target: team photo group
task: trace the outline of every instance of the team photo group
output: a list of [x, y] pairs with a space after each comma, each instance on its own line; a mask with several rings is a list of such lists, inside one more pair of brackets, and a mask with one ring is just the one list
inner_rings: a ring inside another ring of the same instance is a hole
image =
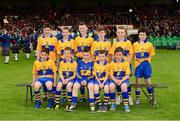
[[[70, 28], [66, 27], [62, 28], [61, 36], [59, 39], [51, 34], [51, 28], [50, 24], [45, 24], [43, 28], [43, 34], [38, 38], [37, 45], [37, 59], [34, 63], [33, 68], [33, 79], [32, 86], [34, 90], [35, 103], [34, 106], [36, 110], [39, 110], [41, 106], [42, 100], [40, 91], [48, 101], [46, 109], [54, 108], [56, 110], [64, 109], [68, 112], [75, 111], [81, 102], [87, 102], [90, 108], [90, 112], [102, 112], [113, 111], [121, 102], [124, 112], [130, 112], [130, 108], [129, 105], [140, 105], [140, 89], [138, 86], [135, 90], [135, 98], [134, 102], [131, 95], [132, 93], [129, 84], [134, 81], [129, 78], [134, 75], [136, 79], [135, 83], [140, 84], [142, 79], [144, 79], [147, 86], [147, 91], [149, 95], [149, 101], [151, 104], [153, 97], [153, 89], [151, 86], [151, 79], [152, 71], [150, 61], [155, 54], [153, 46], [147, 39], [147, 30], [141, 27], [138, 31], [138, 40], [132, 44], [130, 40], [127, 39], [127, 31], [125, 27], [121, 26], [117, 27], [116, 35], [118, 36], [112, 42], [107, 39], [105, 27], [99, 26], [96, 30], [96, 35], [93, 37], [89, 35], [87, 25], [83, 22], [78, 25], [79, 33], [75, 34], [71, 34]], [[66, 107], [61, 106], [62, 101], [67, 104]], [[110, 104], [110, 108], [108, 108], [108, 104]]]

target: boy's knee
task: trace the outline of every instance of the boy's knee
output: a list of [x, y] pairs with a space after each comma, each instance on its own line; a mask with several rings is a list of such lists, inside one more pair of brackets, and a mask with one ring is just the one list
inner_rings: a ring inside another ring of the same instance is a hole
[[110, 84], [109, 88], [110, 90], [110, 92], [114, 92], [115, 89], [115, 85], [114, 84]]
[[121, 88], [122, 92], [126, 92], [127, 90], [127, 86], [128, 88], [127, 84], [123, 83], [121, 86]]
[[98, 85], [94, 85], [94, 93], [99, 93], [99, 86]]
[[109, 93], [109, 87], [107, 86], [104, 87], [104, 92], [107, 93]]
[[69, 91], [73, 91], [72, 90], [73, 85], [72, 84], [68, 84], [67, 86], [67, 90]]

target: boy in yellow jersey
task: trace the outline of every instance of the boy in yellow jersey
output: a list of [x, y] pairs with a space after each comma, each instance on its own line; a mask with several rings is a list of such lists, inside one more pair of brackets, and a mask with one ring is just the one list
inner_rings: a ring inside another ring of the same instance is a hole
[[[76, 52], [77, 60], [78, 63], [82, 58], [82, 51], [85, 49], [91, 49], [92, 43], [93, 45], [94, 39], [92, 37], [88, 36], [87, 29], [88, 31], [88, 29], [85, 23], [81, 22], [79, 25], [79, 30], [80, 32], [79, 37], [78, 35], [75, 39]], [[85, 90], [82, 86], [80, 90], [81, 94], [81, 97], [80, 102], [84, 102], [86, 100], [85, 95]]]
[[67, 109], [68, 109], [71, 103], [72, 97], [72, 89], [74, 82], [74, 80], [76, 76], [76, 69], [77, 65], [76, 61], [74, 61], [72, 53], [72, 49], [68, 47], [67, 46], [64, 50], [64, 59], [60, 62], [59, 67], [60, 67], [59, 70], [59, 74], [60, 78], [56, 89], [56, 101], [55, 101], [56, 103], [55, 110], [59, 110], [60, 98], [61, 90], [64, 85], [67, 85], [68, 95], [68, 102]]
[[85, 87], [87, 86], [89, 94], [89, 98], [90, 108], [91, 112], [95, 112], [94, 95], [94, 80], [93, 69], [94, 63], [91, 58], [91, 53], [89, 48], [85, 48], [83, 51], [83, 59], [78, 62], [77, 71], [77, 78], [73, 86], [72, 103], [68, 110], [69, 111], [74, 111], [76, 107], [78, 99], [78, 91], [82, 86]]
[[91, 53], [93, 56], [93, 60], [97, 61], [98, 59], [98, 54], [99, 50], [104, 50], [105, 51], [106, 59], [107, 61], [111, 60], [109, 58], [109, 54], [111, 47], [111, 43], [105, 38], [106, 34], [105, 29], [104, 27], [100, 27], [97, 29], [98, 37], [97, 41], [93, 42], [92, 48], [91, 49]]
[[88, 29], [85, 23], [80, 23], [79, 26], [79, 30], [80, 32], [79, 37], [78, 35], [75, 39], [75, 43], [77, 51], [76, 55], [77, 57], [77, 59], [78, 61], [82, 59], [82, 52], [84, 48], [86, 48], [90, 49], [94, 41], [95, 40], [91, 37], [89, 37], [87, 31]]
[[44, 84], [47, 87], [49, 100], [48, 102], [47, 109], [49, 109], [54, 106], [53, 105], [54, 100], [53, 97], [53, 84], [55, 87], [56, 83], [56, 75], [57, 71], [55, 63], [53, 60], [49, 59], [49, 50], [44, 48], [41, 51], [39, 60], [37, 60], [34, 62], [33, 69], [33, 78], [32, 87], [34, 87], [35, 103], [35, 109], [39, 109], [41, 105], [40, 98], [40, 89]]
[[[40, 57], [41, 50], [44, 48], [47, 48], [49, 51], [49, 58], [56, 62], [57, 58], [56, 57], [57, 45], [57, 41], [56, 37], [54, 37], [51, 33], [51, 28], [50, 24], [45, 24], [43, 28], [43, 34], [42, 36], [38, 38], [37, 51], [37, 59], [41, 58]], [[46, 97], [47, 88], [45, 87], [43, 87], [44, 95], [45, 99]], [[53, 87], [53, 88], [55, 92], [55, 87]]]
[[[75, 42], [70, 35], [70, 31], [68, 27], [64, 27], [62, 30], [62, 38], [58, 41], [57, 52], [58, 57], [58, 61], [62, 61], [64, 58], [64, 51], [66, 50], [63, 50], [67, 47], [71, 48], [73, 56], [74, 54], [75, 52]], [[63, 85], [62, 90], [62, 94], [63, 96], [61, 100], [61, 103], [65, 103], [66, 99], [66, 85]], [[74, 56], [73, 57], [72, 55], [73, 59], [74, 57]]]
[[[102, 50], [99, 50], [98, 55], [99, 60], [94, 64], [94, 73], [95, 77], [94, 86], [94, 94], [98, 108], [98, 112], [106, 112], [107, 110], [107, 106], [109, 98], [109, 64], [106, 59], [106, 51]], [[100, 95], [100, 90], [103, 89], [104, 89], [104, 103], [102, 106]]]
[[110, 64], [110, 76], [111, 78], [109, 88], [110, 86], [110, 94], [111, 102], [111, 106], [110, 110], [115, 110], [116, 106], [115, 101], [115, 88], [119, 87], [122, 91], [123, 104], [124, 104], [123, 108], [125, 112], [130, 112], [130, 110], [128, 104], [128, 88], [129, 84], [130, 70], [130, 66], [129, 62], [127, 62], [123, 56], [124, 50], [120, 47], [119, 47], [115, 49], [114, 55], [114, 59]]
[[[153, 46], [149, 41], [148, 43], [147, 36], [147, 30], [144, 28], [143, 28], [138, 31], [139, 41], [135, 42], [133, 45], [134, 50], [135, 54], [134, 59], [135, 70], [136, 84], [140, 84], [143, 77], [145, 80], [146, 85], [147, 83], [147, 90], [149, 94], [150, 99], [150, 103], [152, 101], [153, 97], [153, 91], [154, 91], [152, 87], [150, 86], [151, 82], [151, 78], [152, 72], [150, 61], [153, 55], [154, 57], [155, 53]], [[135, 102], [138, 106], [140, 103], [140, 88], [136, 88], [136, 102]]]
[[39, 59], [42, 48], [46, 48], [49, 49], [50, 55], [49, 53], [49, 58], [56, 62], [56, 58], [57, 44], [58, 44], [57, 41], [56, 37], [54, 37], [51, 33], [51, 28], [50, 24], [46, 24], [45, 26], [44, 24], [43, 30], [43, 34], [42, 36], [38, 38], [37, 51], [37, 59]]
[[[129, 41], [126, 37], [127, 31], [125, 27], [121, 26], [120, 25], [117, 29], [117, 38], [115, 42], [114, 41], [112, 47], [111, 51], [111, 55], [113, 55], [114, 52], [117, 47], [119, 47], [123, 48], [124, 52], [123, 55], [126, 60], [130, 63], [131, 72], [132, 74], [132, 67], [131, 63], [133, 56], [134, 53], [132, 43], [131, 45], [131, 41]], [[117, 88], [117, 92], [116, 103], [118, 105], [122, 102], [121, 95], [121, 89], [119, 88]], [[131, 87], [128, 87], [129, 100], [129, 104], [132, 105], [133, 105], [133, 102], [131, 94]]]
[[71, 48], [73, 56], [75, 52], [75, 45], [74, 38], [73, 40], [71, 36], [70, 38], [70, 31], [68, 27], [64, 27], [62, 30], [62, 37], [59, 41], [58, 39], [57, 54], [60, 61], [64, 59], [64, 49], [67, 47]]

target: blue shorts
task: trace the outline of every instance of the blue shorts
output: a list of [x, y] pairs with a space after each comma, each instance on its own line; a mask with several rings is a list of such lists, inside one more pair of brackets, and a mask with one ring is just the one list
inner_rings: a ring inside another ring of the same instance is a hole
[[91, 83], [94, 84], [94, 78], [89, 79], [85, 78], [79, 79], [77, 78], [75, 81], [75, 83], [79, 83], [81, 86], [81, 83], [84, 79], [86, 81], [87, 85]]
[[[75, 80], [75, 79], [68, 81], [69, 84], [70, 82], [74, 84]], [[58, 83], [62, 83], [62, 81], [63, 80], [59, 79]]]
[[39, 78], [34, 82], [40, 82], [42, 84], [40, 85], [44, 85], [47, 84], [45, 83], [49, 81], [53, 83], [54, 83], [54, 78], [49, 78], [45, 77], [43, 78]]
[[[104, 86], [107, 85], [109, 86], [109, 81], [111, 80], [107, 80], [104, 84]], [[95, 86], [95, 84], [100, 85], [98, 81], [95, 79], [94, 84]], [[99, 81], [102, 83], [104, 82]]]
[[147, 61], [142, 62], [137, 68], [136, 66], [135, 72], [135, 76], [136, 78], [140, 78], [144, 77], [146, 79], [150, 78], [152, 74], [152, 71], [150, 63]]
[[[128, 87], [130, 83], [129, 80], [129, 79], [126, 80], [122, 82], [123, 85], [123, 83], [127, 84]], [[110, 80], [109, 83], [110, 85], [112, 83], [116, 85], [116, 86], [120, 86], [121, 85], [117, 85], [114, 81], [115, 80]]]

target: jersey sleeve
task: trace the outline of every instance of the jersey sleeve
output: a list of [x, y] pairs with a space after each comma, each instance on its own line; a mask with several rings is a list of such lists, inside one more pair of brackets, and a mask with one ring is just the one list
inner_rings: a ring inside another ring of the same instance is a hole
[[92, 45], [91, 50], [91, 55], [94, 56], [94, 50], [96, 42], [95, 41]]
[[55, 74], [57, 70], [57, 69], [56, 65], [54, 61], [52, 61], [52, 69]]
[[109, 64], [107, 64], [105, 69], [106, 75], [107, 76], [109, 76], [110, 72], [110, 71], [109, 68], [110, 70], [109, 66], [110, 68]]
[[124, 63], [126, 64], [125, 74], [127, 75], [131, 74], [130, 68], [130, 64], [128, 62]]
[[134, 54], [133, 46], [132, 45], [130, 41], [129, 40], [128, 46], [129, 52], [130, 54]]
[[114, 74], [114, 70], [113, 65], [114, 65], [112, 61], [110, 64], [110, 75], [113, 76]]
[[77, 71], [76, 73], [77, 66], [77, 62], [74, 62], [73, 66], [74, 68], [73, 72], [74, 70], [74, 76], [76, 76]]
[[41, 37], [38, 38], [37, 51], [41, 51], [42, 49], [42, 41]]
[[111, 48], [110, 53], [110, 54], [114, 55], [115, 48], [116, 46], [114, 42]]
[[59, 41], [57, 45], [57, 54], [61, 55], [59, 54], [61, 54], [60, 51], [61, 51], [60, 48], [61, 42]]
[[150, 56], [154, 56], [155, 54], [155, 53], [152, 43], [149, 50]]
[[35, 61], [33, 65], [33, 71], [32, 72], [33, 74], [37, 74], [37, 72], [36, 61]]

